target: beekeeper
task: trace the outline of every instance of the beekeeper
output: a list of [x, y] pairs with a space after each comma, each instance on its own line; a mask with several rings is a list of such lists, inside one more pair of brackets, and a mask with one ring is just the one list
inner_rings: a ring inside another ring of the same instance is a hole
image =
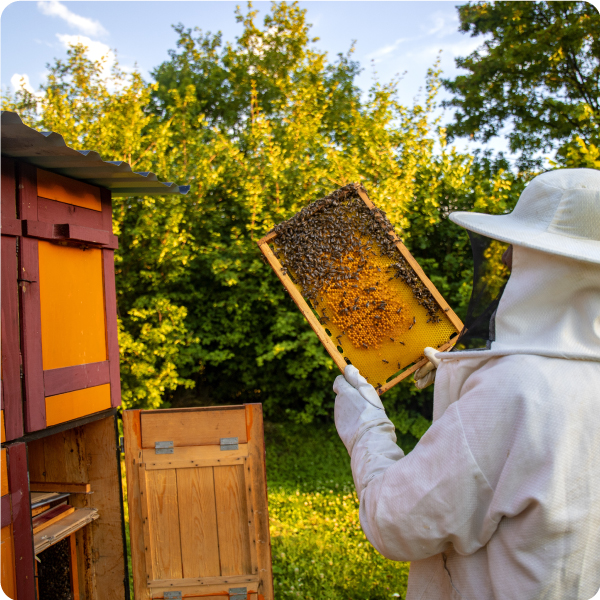
[[488, 350], [432, 353], [430, 360], [436, 368], [433, 424], [408, 456], [396, 445], [395, 431], [376, 392], [352, 365], [335, 381], [335, 423], [351, 458], [351, 467], [360, 504], [360, 522], [367, 538], [380, 553], [391, 560], [411, 561], [407, 600], [590, 600], [600, 589], [600, 170], [564, 169], [541, 174], [528, 184], [512, 213], [503, 216], [458, 212], [449, 215], [452, 221], [470, 230], [513, 245], [512, 272], [497, 309], [494, 340]]

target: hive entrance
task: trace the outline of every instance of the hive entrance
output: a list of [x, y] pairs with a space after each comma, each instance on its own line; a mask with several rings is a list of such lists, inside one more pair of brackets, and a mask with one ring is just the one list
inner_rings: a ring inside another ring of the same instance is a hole
[[261, 249], [341, 370], [347, 362], [354, 364], [374, 387], [384, 391], [408, 374], [406, 369], [421, 358], [425, 346], [442, 347], [463, 326], [397, 237], [384, 213], [372, 204], [361, 186], [351, 184], [307, 206], [289, 220], [276, 226], [273, 231], [259, 242]]

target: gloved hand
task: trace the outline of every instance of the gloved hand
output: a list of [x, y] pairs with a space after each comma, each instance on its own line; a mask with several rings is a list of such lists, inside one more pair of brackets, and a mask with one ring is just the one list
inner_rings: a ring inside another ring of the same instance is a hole
[[344, 375], [337, 376], [333, 388], [337, 395], [335, 403], [334, 417], [337, 430], [350, 455], [355, 444], [367, 430], [382, 423], [389, 423], [380, 398], [374, 387], [367, 382], [353, 365], [349, 365], [345, 368]]
[[415, 386], [419, 389], [424, 389], [434, 382], [436, 374], [436, 370], [441, 361], [434, 356], [439, 352], [437, 350], [431, 347], [426, 347], [424, 350], [424, 354], [429, 360], [429, 362], [415, 372], [414, 377]]

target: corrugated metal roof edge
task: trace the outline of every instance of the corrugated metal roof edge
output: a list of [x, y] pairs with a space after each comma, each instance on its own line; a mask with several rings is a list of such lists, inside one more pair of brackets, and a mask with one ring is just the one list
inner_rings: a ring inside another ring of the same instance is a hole
[[133, 172], [130, 165], [124, 161], [104, 161], [98, 152], [87, 150], [79, 151], [67, 146], [63, 136], [55, 132], [40, 132], [26, 125], [17, 113], [9, 111], [1, 111], [1, 150], [2, 154], [75, 179], [110, 189], [113, 196], [187, 194], [190, 188], [189, 184], [181, 186], [171, 182], [161, 182], [153, 172]]

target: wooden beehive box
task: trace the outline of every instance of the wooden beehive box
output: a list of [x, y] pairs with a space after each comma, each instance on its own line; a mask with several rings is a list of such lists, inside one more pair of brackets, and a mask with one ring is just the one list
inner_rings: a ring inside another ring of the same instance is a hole
[[280, 225], [258, 242], [261, 251], [342, 373], [347, 364], [353, 364], [381, 394], [412, 373], [427, 361], [423, 356], [424, 347], [431, 346], [443, 351], [452, 346], [453, 339], [462, 329], [462, 323], [394, 232], [384, 214], [375, 207], [361, 186], [352, 184], [308, 206], [290, 220]]

